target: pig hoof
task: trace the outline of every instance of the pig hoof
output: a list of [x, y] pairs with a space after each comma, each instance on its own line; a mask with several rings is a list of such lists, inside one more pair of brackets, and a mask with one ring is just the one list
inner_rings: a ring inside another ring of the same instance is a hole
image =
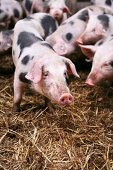
[[20, 107], [18, 106], [13, 105], [12, 112], [20, 112]]

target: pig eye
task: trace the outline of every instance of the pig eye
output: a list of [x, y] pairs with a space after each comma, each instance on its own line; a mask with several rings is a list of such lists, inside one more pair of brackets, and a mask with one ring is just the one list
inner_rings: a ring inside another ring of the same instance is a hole
[[45, 71], [43, 74], [43, 78], [45, 78], [49, 75], [49, 71]]
[[67, 72], [64, 72], [65, 80], [66, 78], [66, 83], [69, 84], [69, 78]]

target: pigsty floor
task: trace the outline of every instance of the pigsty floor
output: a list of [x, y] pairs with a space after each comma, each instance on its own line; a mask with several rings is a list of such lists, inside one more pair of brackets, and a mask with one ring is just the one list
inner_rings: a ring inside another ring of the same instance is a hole
[[0, 170], [113, 170], [113, 88], [97, 87], [89, 87], [84, 84], [88, 71], [79, 71], [81, 78], [76, 80], [73, 80], [70, 85], [70, 88], [74, 97], [74, 104], [71, 106], [62, 108], [57, 105], [55, 111], [48, 111], [48, 108], [36, 107], [41, 106], [44, 102], [43, 97], [35, 94], [27, 89], [23, 98], [21, 107], [22, 111], [19, 113], [12, 113], [13, 95], [13, 66], [11, 56], [1, 56], [0, 69]]

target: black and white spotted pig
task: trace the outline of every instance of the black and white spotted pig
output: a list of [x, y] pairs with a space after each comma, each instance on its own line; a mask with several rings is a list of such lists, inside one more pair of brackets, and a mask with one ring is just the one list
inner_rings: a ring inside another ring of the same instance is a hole
[[94, 14], [113, 13], [111, 9], [107, 9], [103, 7], [95, 6], [91, 5], [93, 6], [84, 7], [86, 8], [82, 9], [66, 20], [59, 26], [57, 30], [46, 39], [57, 53], [60, 55], [68, 55], [74, 52], [77, 46], [76, 40], [77, 40], [84, 31], [87, 25], [87, 24], [89, 17], [89, 11], [91, 10]]
[[21, 6], [20, 3], [15, 0], [1, 0], [0, 9], [0, 30], [11, 28], [13, 28], [16, 22], [23, 17], [23, 11]]
[[68, 18], [68, 14], [71, 14], [70, 10], [66, 4], [65, 0], [48, 0], [48, 1], [45, 11], [46, 12], [48, 13], [56, 19], [59, 25]]
[[13, 36], [14, 34], [13, 29], [11, 30], [1, 31], [0, 34], [0, 53], [4, 53], [8, 51], [10, 48], [11, 50], [13, 40]]
[[93, 12], [90, 12], [90, 14], [89, 20], [85, 30], [82, 34], [78, 39], [77, 42], [81, 44], [94, 44], [99, 40], [106, 37], [111, 34], [113, 33], [113, 15], [105, 14], [97, 15], [91, 14]]
[[68, 105], [72, 103], [73, 101], [73, 97], [70, 93], [70, 91], [67, 85], [67, 81], [68, 77], [67, 72], [67, 65], [75, 76], [79, 77], [76, 71], [74, 64], [68, 59], [64, 57], [57, 55], [50, 45], [42, 38], [44, 38], [50, 34], [55, 28], [55, 21], [50, 15], [42, 13], [37, 13], [32, 16], [28, 19], [25, 19], [18, 21], [14, 29], [13, 53], [13, 60], [16, 67], [14, 78], [14, 103], [13, 110], [15, 111], [19, 111], [23, 92], [23, 88], [24, 88], [26, 84], [30, 84], [30, 86], [38, 92], [46, 97], [52, 101], [61, 105]]

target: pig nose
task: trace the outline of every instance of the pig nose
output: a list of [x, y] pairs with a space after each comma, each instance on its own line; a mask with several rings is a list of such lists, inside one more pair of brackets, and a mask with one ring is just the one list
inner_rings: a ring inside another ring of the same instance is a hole
[[60, 97], [59, 102], [61, 105], [67, 105], [71, 104], [74, 100], [74, 99], [72, 95], [68, 93], [65, 93]]

